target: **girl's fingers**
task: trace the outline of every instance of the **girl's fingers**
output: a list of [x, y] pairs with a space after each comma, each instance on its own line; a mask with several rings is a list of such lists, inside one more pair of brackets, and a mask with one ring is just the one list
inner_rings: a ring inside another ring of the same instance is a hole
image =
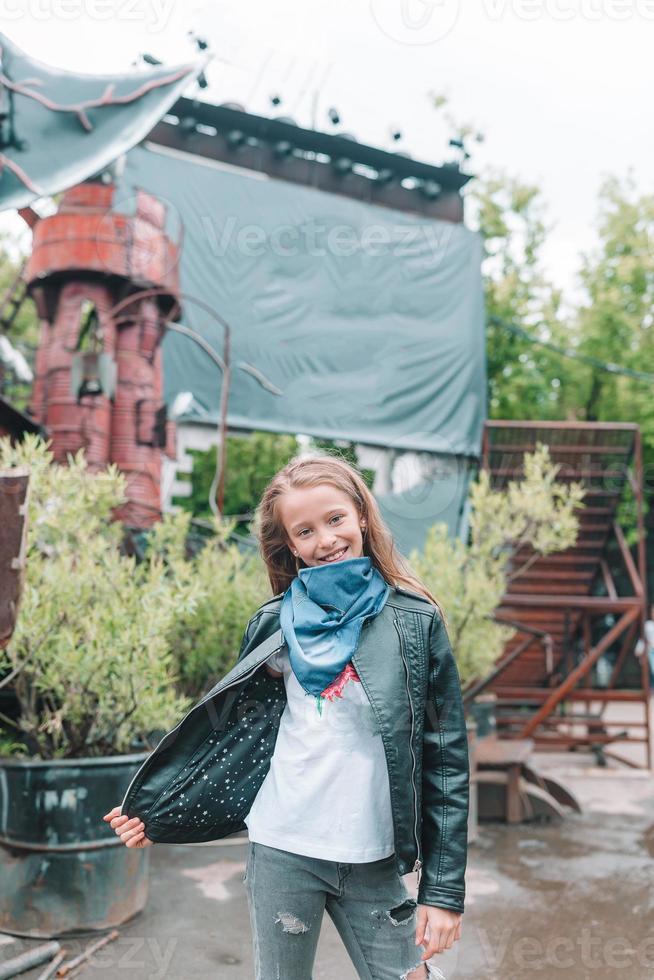
[[433, 935], [430, 935], [430, 940], [421, 958], [422, 962], [427, 960], [437, 953], [441, 952], [444, 947], [445, 936], [448, 935], [441, 930], [437, 930]]
[[117, 806], [103, 816], [103, 820], [109, 823], [112, 828], [123, 844], [128, 847], [144, 847], [154, 843], [145, 836], [145, 826], [142, 820], [137, 817], [129, 818], [125, 815], [121, 815], [121, 806]]
[[120, 833], [119, 835], [122, 842], [125, 843], [131, 839], [144, 832], [144, 828], [143, 824], [139, 824], [137, 827], [131, 828]]
[[110, 825], [116, 832], [119, 828], [124, 830], [131, 829], [141, 823], [141, 821], [139, 817], [129, 818], [126, 816], [119, 816], [114, 818], [110, 821]]
[[428, 919], [426, 910], [423, 906], [419, 905], [417, 911], [416, 934], [415, 945], [423, 945], [425, 933]]

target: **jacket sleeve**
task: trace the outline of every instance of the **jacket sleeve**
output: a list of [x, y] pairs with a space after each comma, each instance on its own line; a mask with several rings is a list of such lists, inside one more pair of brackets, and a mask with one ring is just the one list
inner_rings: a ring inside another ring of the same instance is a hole
[[431, 623], [429, 637], [429, 671], [424, 726], [422, 790], [423, 797], [422, 842], [423, 864], [418, 893], [418, 903], [450, 909], [460, 913], [464, 911], [468, 808], [469, 804], [469, 767], [467, 735], [459, 676], [444, 623], [436, 609]]

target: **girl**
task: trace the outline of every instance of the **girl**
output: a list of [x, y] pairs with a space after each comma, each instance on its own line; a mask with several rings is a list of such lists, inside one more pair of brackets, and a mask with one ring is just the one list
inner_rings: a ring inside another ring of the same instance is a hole
[[[427, 962], [461, 936], [467, 842], [468, 784], [467, 740], [458, 675], [438, 603], [399, 556], [374, 499], [357, 470], [336, 457], [317, 455], [292, 459], [267, 486], [257, 512], [259, 540], [274, 595], [248, 622], [237, 664], [156, 748], [135, 776], [122, 803], [104, 817], [127, 847], [142, 847], [154, 842], [207, 842], [247, 828], [250, 841], [245, 877], [257, 980], [310, 980], [324, 909], [330, 914], [360, 977], [369, 980], [416, 980], [441, 973]], [[410, 898], [401, 876], [415, 870], [419, 876], [417, 902]]]

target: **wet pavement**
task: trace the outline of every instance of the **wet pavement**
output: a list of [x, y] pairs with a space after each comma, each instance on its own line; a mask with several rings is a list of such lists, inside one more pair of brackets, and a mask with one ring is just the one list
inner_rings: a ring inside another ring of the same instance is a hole
[[[449, 980], [601, 980], [651, 980], [654, 976], [654, 779], [642, 771], [591, 768], [588, 758], [537, 756], [536, 768], [556, 776], [576, 794], [584, 810], [560, 823], [518, 825], [482, 824], [478, 842], [470, 850], [467, 905], [461, 942], [434, 960]], [[150, 898], [145, 911], [121, 928], [119, 938], [95, 956], [92, 964], [75, 976], [129, 980], [253, 980], [248, 913], [242, 879], [246, 854], [244, 841], [199, 846], [155, 846], [152, 851]], [[314, 980], [356, 980], [356, 976], [333, 925], [326, 916], [320, 938]], [[7, 940], [0, 948], [2, 960], [34, 944]], [[86, 946], [90, 940], [74, 940], [63, 944], [74, 954]], [[21, 975], [28, 980], [36, 980], [42, 967]], [[409, 888], [415, 888], [414, 876], [406, 876]]]

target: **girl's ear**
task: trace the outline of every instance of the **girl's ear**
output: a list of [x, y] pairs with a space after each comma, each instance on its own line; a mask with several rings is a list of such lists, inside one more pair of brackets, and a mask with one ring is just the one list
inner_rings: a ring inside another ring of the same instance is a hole
[[290, 552], [292, 556], [296, 558], [298, 555], [298, 553], [291, 543], [289, 541], [287, 537], [285, 540], [286, 545]]

